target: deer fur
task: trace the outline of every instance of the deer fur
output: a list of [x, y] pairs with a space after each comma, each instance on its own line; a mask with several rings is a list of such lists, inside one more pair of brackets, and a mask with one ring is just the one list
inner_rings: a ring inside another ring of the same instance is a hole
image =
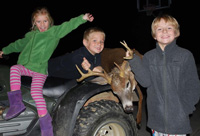
[[[104, 48], [102, 52], [101, 53], [101, 64], [103, 68], [107, 73], [111, 72], [111, 71], [115, 66], [114, 62], [120, 65], [124, 60], [124, 58], [126, 54], [126, 52], [124, 48]], [[133, 53], [139, 56], [140, 56], [141, 60], [143, 56], [143, 55], [138, 52], [137, 50], [133, 49]]]
[[[101, 54], [101, 63], [104, 70], [108, 73], [116, 71], [116, 67], [114, 63], [114, 62], [118, 64], [119, 65], [121, 65], [124, 61], [124, 57], [126, 56], [126, 52], [124, 48], [104, 48], [104, 49]], [[137, 124], [140, 124], [142, 119], [142, 107], [143, 95], [141, 90], [138, 84], [137, 84], [135, 88], [137, 89], [139, 97], [138, 104], [137, 120]], [[134, 49], [132, 49], [134, 54], [138, 55], [142, 60], [143, 56], [143, 55], [139, 53], [140, 52]], [[112, 89], [115, 90], [115, 88]], [[134, 99], [136, 99], [135, 97]]]

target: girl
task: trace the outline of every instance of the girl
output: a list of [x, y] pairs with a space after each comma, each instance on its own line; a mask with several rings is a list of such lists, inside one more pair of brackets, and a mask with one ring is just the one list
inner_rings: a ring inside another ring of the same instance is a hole
[[8, 95], [10, 106], [5, 119], [8, 120], [13, 118], [17, 116], [26, 109], [22, 101], [21, 90], [20, 92], [21, 84], [21, 76], [31, 76], [32, 78], [31, 91], [31, 95], [36, 104], [37, 109], [40, 122], [41, 132], [41, 136], [53, 136], [53, 129], [51, 121], [52, 121], [51, 117], [48, 112], [46, 107], [46, 103], [43, 97], [42, 89], [46, 79], [47, 75], [48, 61], [59, 42], [59, 40], [75, 29], [80, 25], [88, 21], [92, 22], [94, 18], [91, 14], [87, 13], [71, 19], [70, 21], [62, 23], [61, 25], [55, 26], [53, 24], [53, 20], [48, 10], [44, 6], [43, 8], [39, 8], [34, 11], [32, 15], [32, 31], [28, 32], [23, 39], [19, 39], [5, 47], [0, 52], [0, 58], [2, 58], [2, 54], [9, 54], [13, 52], [20, 52], [18, 60], [17, 65], [12, 66], [10, 70], [10, 82], [11, 90]]

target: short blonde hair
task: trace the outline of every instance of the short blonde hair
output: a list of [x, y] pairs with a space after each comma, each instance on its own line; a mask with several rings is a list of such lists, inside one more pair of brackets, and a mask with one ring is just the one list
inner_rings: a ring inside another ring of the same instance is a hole
[[170, 25], [171, 25], [175, 28], [176, 38], [180, 36], [180, 27], [177, 21], [174, 17], [171, 16], [166, 14], [163, 14], [159, 16], [154, 19], [151, 26], [151, 33], [153, 38], [155, 38], [155, 31], [158, 24], [161, 20], [162, 18], [165, 22], [170, 23]]
[[105, 36], [106, 36], [104, 31], [102, 31], [104, 30], [98, 27], [91, 27], [87, 29], [84, 31], [83, 39], [88, 40], [89, 35], [94, 32], [100, 32], [104, 34], [104, 38], [105, 40]]
[[38, 29], [37, 28], [35, 24], [35, 20], [38, 15], [46, 15], [47, 19], [48, 19], [49, 23], [50, 26], [48, 27], [50, 27], [53, 26], [54, 22], [51, 16], [49, 11], [48, 11], [46, 7], [38, 7], [32, 14], [32, 21], [31, 19], [32, 24], [32, 28], [30, 29], [34, 30]]

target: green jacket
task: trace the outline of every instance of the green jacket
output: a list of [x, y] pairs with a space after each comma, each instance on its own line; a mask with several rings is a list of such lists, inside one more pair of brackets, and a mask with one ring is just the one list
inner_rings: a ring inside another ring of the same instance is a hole
[[73, 18], [69, 21], [64, 22], [60, 25], [50, 27], [47, 31], [43, 32], [38, 31], [40, 30], [32, 31], [26, 33], [24, 38], [17, 40], [14, 42], [3, 48], [2, 50], [5, 54], [9, 54], [15, 52], [20, 52], [20, 53], [17, 64], [20, 64], [33, 71], [44, 74], [47, 74], [48, 61], [56, 48], [59, 42], [59, 40], [75, 29], [80, 25], [86, 22], [87, 21], [83, 19], [83, 15], [80, 15], [80, 16]]

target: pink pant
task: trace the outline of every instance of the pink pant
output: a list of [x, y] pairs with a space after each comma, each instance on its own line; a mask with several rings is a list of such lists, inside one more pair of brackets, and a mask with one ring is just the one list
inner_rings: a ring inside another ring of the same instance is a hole
[[32, 77], [31, 90], [31, 95], [33, 99], [35, 102], [37, 108], [38, 114], [39, 116], [44, 115], [47, 113], [46, 103], [43, 97], [43, 86], [46, 80], [47, 77], [48, 76], [40, 73], [34, 72], [28, 69], [21, 65], [15, 65], [11, 67], [10, 72], [10, 83], [11, 91], [18, 90], [22, 89], [21, 88], [21, 76], [28, 76]]

